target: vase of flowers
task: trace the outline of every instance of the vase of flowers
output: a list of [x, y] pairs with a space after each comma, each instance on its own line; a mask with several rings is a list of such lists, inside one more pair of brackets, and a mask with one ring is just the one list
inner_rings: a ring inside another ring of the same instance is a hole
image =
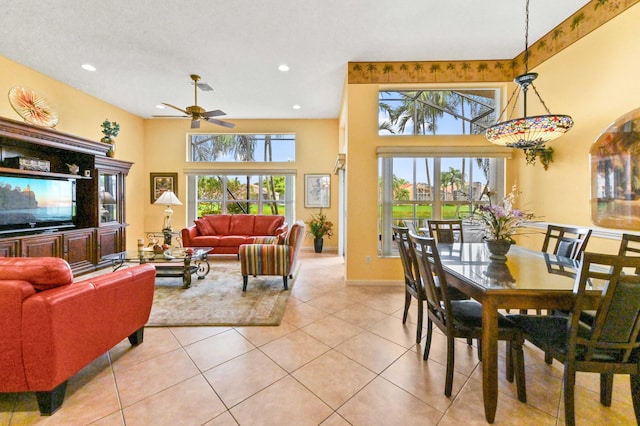
[[330, 239], [333, 234], [333, 223], [327, 219], [326, 214], [323, 213], [321, 208], [317, 215], [312, 215], [311, 219], [306, 223], [309, 228], [308, 234], [314, 238], [314, 249], [316, 253], [321, 253], [323, 248], [323, 237], [326, 236]]
[[505, 262], [507, 253], [514, 242], [513, 237], [517, 232], [519, 227], [527, 221], [533, 218], [533, 214], [514, 208], [514, 204], [519, 194], [514, 184], [511, 191], [498, 205], [485, 205], [481, 206], [476, 214], [483, 226], [485, 245], [491, 254], [489, 259], [499, 262]]
[[111, 122], [107, 119], [101, 124], [102, 132], [104, 136], [100, 141], [112, 145], [106, 155], [113, 158], [115, 155], [115, 141], [114, 139], [118, 134], [120, 130], [120, 125], [116, 122]]

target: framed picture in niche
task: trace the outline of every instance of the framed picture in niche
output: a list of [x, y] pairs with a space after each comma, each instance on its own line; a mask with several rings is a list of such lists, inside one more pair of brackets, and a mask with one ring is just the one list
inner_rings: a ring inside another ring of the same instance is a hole
[[168, 190], [173, 192], [178, 197], [177, 178], [177, 173], [150, 173], [150, 202], [153, 204], [162, 194], [164, 192]]
[[305, 174], [305, 208], [330, 208], [330, 186], [331, 178], [329, 174]]

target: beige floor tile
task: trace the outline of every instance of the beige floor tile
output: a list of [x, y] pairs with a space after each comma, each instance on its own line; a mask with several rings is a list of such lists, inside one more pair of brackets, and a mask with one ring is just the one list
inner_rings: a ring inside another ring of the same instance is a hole
[[[482, 395], [482, 387], [481, 383], [474, 380], [469, 380], [464, 386], [445, 415], [442, 424], [445, 425], [463, 424], [468, 425], [486, 425]], [[546, 425], [550, 426], [556, 424], [556, 419], [552, 416], [537, 409], [527, 404], [519, 402], [516, 398], [510, 397], [499, 391], [498, 400], [498, 404], [495, 421], [494, 425], [512, 425], [516, 424], [521, 425]]]
[[204, 373], [204, 376], [228, 408], [232, 407], [287, 375], [284, 370], [260, 351], [256, 349], [239, 356]]
[[125, 339], [109, 351], [115, 370], [126, 368], [138, 363], [180, 348], [180, 345], [171, 332], [169, 328], [146, 327], [144, 331], [144, 336], [143, 343], [136, 346], [131, 346], [127, 338]]
[[309, 306], [317, 308], [329, 313], [334, 313], [343, 309], [349, 305], [350, 301], [346, 300], [345, 296], [345, 292], [341, 291], [336, 291], [328, 294], [324, 294], [307, 302]]
[[237, 426], [238, 424], [230, 413], [227, 411], [218, 416], [212, 420], [204, 424], [204, 426]]
[[335, 350], [330, 350], [299, 369], [292, 374], [296, 379], [331, 407], [335, 409], [339, 407], [368, 383], [375, 378], [375, 374]]
[[401, 319], [398, 319], [392, 316], [388, 316], [388, 317], [367, 328], [371, 332], [400, 345], [406, 348], [410, 348], [416, 344], [416, 326], [412, 324], [402, 324]]
[[258, 347], [277, 339], [298, 329], [299, 328], [290, 323], [284, 321], [278, 326], [242, 327], [235, 328], [236, 330], [254, 345]]
[[110, 415], [104, 417], [92, 423], [91, 422], [91, 426], [125, 426], [125, 422], [121, 410]]
[[302, 331], [298, 330], [272, 342], [265, 345], [260, 348], [265, 354], [288, 372], [292, 372], [330, 349], [329, 347]]
[[205, 371], [213, 367], [251, 350], [256, 347], [234, 329], [218, 334], [185, 347], [185, 349], [193, 361], [201, 371]]
[[185, 425], [201, 425], [225, 412], [226, 408], [204, 378], [198, 375], [155, 394], [129, 407], [124, 408], [124, 415], [127, 426], [146, 425], [162, 426]]
[[337, 346], [335, 349], [374, 372], [379, 373], [390, 365], [407, 351], [407, 349], [372, 333], [365, 331]]
[[322, 342], [330, 347], [334, 347], [346, 340], [362, 332], [363, 329], [333, 316], [328, 316], [309, 325], [302, 328], [303, 331]]
[[278, 426], [285, 425], [308, 426], [318, 425], [332, 414], [333, 410], [295, 380], [288, 376], [231, 409], [231, 413], [240, 425], [248, 425], [259, 424], [263, 426], [273, 425]]
[[126, 369], [116, 370], [116, 381], [121, 401], [123, 407], [127, 407], [141, 400], [198, 374], [199, 370], [182, 348], [137, 364]]
[[[476, 342], [474, 342], [474, 346], [469, 346], [464, 339], [456, 339], [454, 347], [455, 352], [454, 361], [454, 370], [459, 373], [469, 376], [477, 366], [478, 362]], [[429, 354], [429, 360], [433, 360], [443, 365], [446, 365], [447, 359], [447, 340], [443, 335], [434, 331]], [[498, 352], [504, 354], [504, 351]]]
[[334, 413], [327, 419], [323, 422], [322, 421], [321, 426], [350, 426], [352, 425], [343, 418], [343, 417], [336, 413]]
[[425, 403], [402, 389], [382, 378], [377, 377], [343, 406], [336, 411], [351, 424], [372, 426], [383, 425], [436, 425], [443, 413]]
[[170, 330], [182, 346], [186, 346], [196, 342], [207, 338], [230, 330], [232, 327], [215, 327], [200, 326], [196, 327], [171, 327]]
[[288, 306], [283, 316], [283, 321], [287, 322], [297, 327], [302, 327], [325, 317], [330, 314], [322, 310], [308, 305], [305, 303], [303, 304], [297, 304]]
[[417, 352], [407, 352], [384, 371], [380, 375], [424, 402], [442, 412], [447, 410], [466, 381], [467, 377], [459, 374], [454, 374], [452, 392], [451, 398], [444, 395], [444, 387], [446, 376], [446, 366], [434, 361], [425, 363], [422, 359], [422, 354]]
[[333, 316], [344, 320], [352, 324], [365, 329], [388, 317], [388, 314], [359, 303], [354, 303], [349, 305], [344, 309], [333, 314]]

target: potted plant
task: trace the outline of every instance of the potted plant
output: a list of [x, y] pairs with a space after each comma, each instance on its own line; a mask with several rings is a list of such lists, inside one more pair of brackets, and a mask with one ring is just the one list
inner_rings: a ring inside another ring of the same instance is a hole
[[116, 122], [112, 122], [106, 119], [101, 125], [104, 136], [100, 141], [111, 145], [111, 147], [107, 153], [107, 156], [112, 157], [115, 155], [115, 141], [114, 139], [118, 134], [120, 130], [120, 125]]
[[494, 205], [486, 205], [480, 206], [477, 215], [483, 226], [485, 243], [491, 254], [490, 258], [495, 261], [502, 262], [506, 261], [506, 254], [514, 241], [512, 237], [523, 224], [534, 217], [533, 213], [528, 213], [518, 209], [514, 208], [514, 203], [518, 195], [515, 184], [511, 192], [504, 198], [500, 204]]
[[333, 234], [333, 223], [327, 219], [326, 214], [322, 212], [322, 209], [320, 209], [319, 213], [312, 216], [310, 220], [306, 222], [309, 228], [308, 235], [313, 236], [314, 240], [314, 249], [316, 253], [321, 253], [323, 246], [323, 237], [326, 236], [330, 239]]

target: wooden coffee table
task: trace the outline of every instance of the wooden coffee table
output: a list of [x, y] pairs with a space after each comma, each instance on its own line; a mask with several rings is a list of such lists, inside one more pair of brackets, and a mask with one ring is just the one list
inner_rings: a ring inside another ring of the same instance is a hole
[[[210, 247], [192, 247], [190, 248], [175, 248], [167, 250], [161, 253], [154, 253], [152, 249], [131, 250], [104, 256], [104, 260], [111, 260], [114, 271], [120, 268], [126, 263], [153, 263], [156, 268], [156, 277], [182, 277], [183, 283], [183, 288], [190, 288], [193, 273], [200, 279], [204, 279], [210, 270], [210, 265], [208, 261], [208, 254], [214, 249]], [[188, 249], [192, 250], [191, 254]]]

